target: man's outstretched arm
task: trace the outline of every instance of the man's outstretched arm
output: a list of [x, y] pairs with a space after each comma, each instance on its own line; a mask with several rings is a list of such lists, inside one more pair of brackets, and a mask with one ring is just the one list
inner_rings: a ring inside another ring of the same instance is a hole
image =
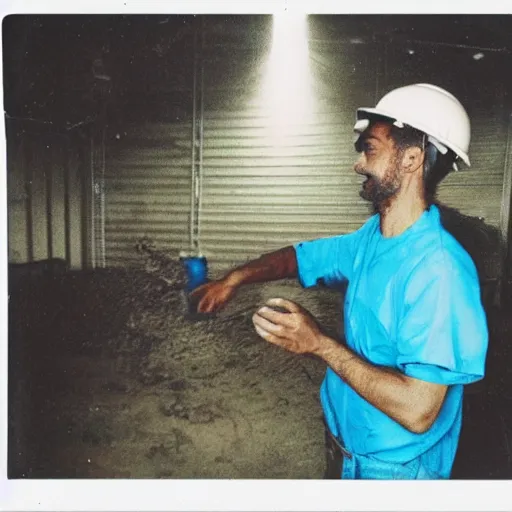
[[195, 289], [190, 295], [191, 301], [197, 303], [197, 311], [203, 313], [211, 313], [219, 310], [231, 299], [238, 288], [243, 285], [252, 283], [269, 281], [297, 277], [297, 261], [294, 247], [288, 246], [264, 255], [232, 270], [220, 280], [210, 282]]

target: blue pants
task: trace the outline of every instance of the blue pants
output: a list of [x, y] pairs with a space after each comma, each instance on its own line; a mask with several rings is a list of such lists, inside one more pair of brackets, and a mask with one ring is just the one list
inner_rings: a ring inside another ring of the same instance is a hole
[[428, 471], [421, 463], [421, 459], [417, 458], [405, 464], [386, 462], [367, 456], [351, 453], [344, 448], [330, 432], [326, 425], [326, 458], [327, 466], [324, 478], [329, 479], [348, 479], [352, 480], [361, 479], [368, 479], [393, 480], [397, 479], [410, 480], [419, 480], [438, 479], [440, 477]]

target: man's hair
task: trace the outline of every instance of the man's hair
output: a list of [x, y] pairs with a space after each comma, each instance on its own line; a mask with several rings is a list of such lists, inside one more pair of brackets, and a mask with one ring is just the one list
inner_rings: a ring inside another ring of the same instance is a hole
[[436, 147], [428, 140], [428, 136], [423, 132], [407, 125], [402, 128], [392, 125], [390, 131], [390, 135], [394, 142], [399, 152], [401, 152], [410, 147], [417, 147], [424, 151], [425, 155], [423, 175], [423, 180], [426, 199], [430, 203], [434, 202], [436, 198], [437, 188], [439, 184], [451, 170], [454, 159], [454, 155], [450, 151], [444, 155], [438, 151]]
[[400, 153], [411, 147], [417, 147], [425, 152], [424, 169], [424, 174], [423, 174], [425, 181], [434, 165], [435, 165], [438, 152], [436, 148], [428, 141], [427, 135], [423, 132], [407, 125], [401, 128], [391, 124], [390, 135]]

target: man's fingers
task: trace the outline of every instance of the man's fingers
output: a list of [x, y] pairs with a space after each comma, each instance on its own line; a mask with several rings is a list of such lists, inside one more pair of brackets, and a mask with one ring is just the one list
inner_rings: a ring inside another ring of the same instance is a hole
[[197, 309], [199, 313], [212, 313], [220, 308], [216, 305], [215, 301], [210, 299], [206, 296], [199, 302]]
[[198, 313], [207, 313], [211, 312], [211, 301], [207, 294], [203, 296], [195, 297], [191, 294], [189, 294], [189, 303], [193, 305], [195, 304], [195, 308]]
[[271, 333], [270, 333], [257, 325], [255, 325], [255, 329], [258, 335], [268, 342], [269, 342], [276, 345], [283, 346], [283, 338], [279, 338], [279, 337]]
[[282, 334], [283, 330], [283, 326], [274, 323], [268, 320], [262, 316], [258, 313], [255, 313], [252, 318], [255, 327], [259, 327], [265, 331], [278, 336]]
[[297, 304], [293, 302], [286, 299], [280, 298], [270, 298], [266, 303], [267, 305], [272, 306], [277, 306], [283, 308], [287, 310], [291, 313], [296, 313], [301, 312], [302, 308]]
[[290, 320], [290, 314], [277, 311], [269, 307], [264, 306], [257, 311], [258, 315], [268, 320], [274, 324], [284, 325], [291, 326], [292, 324]]
[[198, 303], [197, 307], [197, 311], [200, 313], [206, 313], [210, 312], [209, 309], [209, 305], [205, 298], [204, 298]]
[[212, 301], [208, 310], [209, 313], [212, 313], [221, 311], [225, 307], [226, 303], [225, 302], [215, 301], [216, 300]]

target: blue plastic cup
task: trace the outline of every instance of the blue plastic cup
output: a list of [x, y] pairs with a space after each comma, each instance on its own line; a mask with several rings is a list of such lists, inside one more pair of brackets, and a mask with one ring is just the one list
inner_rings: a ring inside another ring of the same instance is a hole
[[203, 256], [198, 256], [196, 257], [190, 256], [182, 258], [183, 263], [185, 267], [187, 278], [187, 287], [186, 285], [187, 292], [190, 292], [199, 286], [208, 282], [208, 276], [207, 259]]

